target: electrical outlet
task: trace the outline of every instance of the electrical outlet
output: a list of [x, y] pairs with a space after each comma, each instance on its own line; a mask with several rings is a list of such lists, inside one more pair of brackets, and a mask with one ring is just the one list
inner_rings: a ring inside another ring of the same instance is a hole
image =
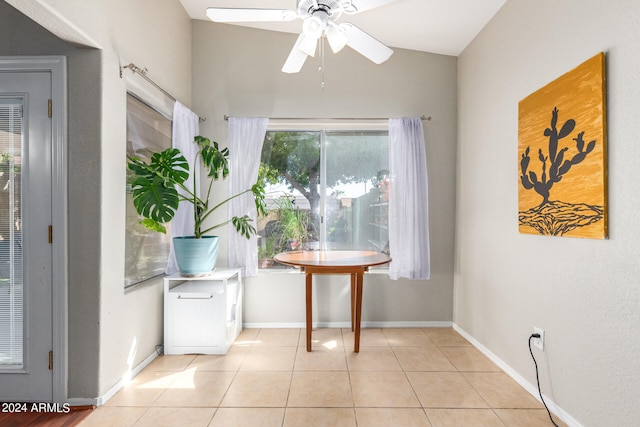
[[543, 351], [544, 351], [544, 344], [545, 332], [543, 329], [536, 327], [533, 328], [533, 332], [534, 334], [538, 334], [541, 336], [538, 338], [533, 338], [533, 345], [539, 349]]

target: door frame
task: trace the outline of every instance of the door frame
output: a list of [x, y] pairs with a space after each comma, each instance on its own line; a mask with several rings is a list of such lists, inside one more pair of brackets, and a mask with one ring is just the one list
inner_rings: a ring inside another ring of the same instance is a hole
[[63, 403], [67, 402], [68, 354], [68, 318], [67, 303], [68, 265], [67, 189], [67, 65], [65, 56], [0, 56], [0, 71], [18, 72], [49, 72], [51, 76], [51, 95], [53, 110], [51, 121], [52, 130], [51, 134], [52, 142], [51, 152], [52, 170], [52, 226], [53, 230], [52, 247], [52, 308], [53, 394], [53, 403]]

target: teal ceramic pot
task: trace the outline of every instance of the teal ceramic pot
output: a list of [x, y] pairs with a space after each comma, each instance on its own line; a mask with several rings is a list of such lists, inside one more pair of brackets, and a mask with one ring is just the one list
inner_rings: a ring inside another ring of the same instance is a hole
[[182, 237], [173, 237], [174, 250], [179, 270], [183, 276], [199, 276], [209, 274], [214, 270], [218, 253], [219, 241], [219, 236], [204, 236], [201, 238], [196, 238], [192, 236], [186, 236]]

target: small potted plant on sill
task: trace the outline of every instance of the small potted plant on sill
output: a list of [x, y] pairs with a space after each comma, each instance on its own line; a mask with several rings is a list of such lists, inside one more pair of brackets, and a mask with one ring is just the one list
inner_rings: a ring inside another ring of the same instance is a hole
[[258, 268], [269, 268], [273, 266], [274, 262], [273, 258], [276, 254], [280, 252], [279, 247], [279, 241], [278, 236], [274, 235], [269, 236], [263, 237], [262, 236], [260, 244], [258, 247]]
[[[217, 142], [201, 136], [196, 136], [193, 142], [199, 146], [196, 158], [196, 166], [201, 161], [210, 180], [205, 196], [199, 196], [194, 173], [190, 176], [190, 166], [178, 148], [168, 148], [161, 152], [152, 154], [150, 162], [147, 163], [136, 157], [128, 156], [128, 167], [132, 172], [133, 203], [137, 212], [144, 218], [140, 223], [151, 230], [167, 233], [163, 224], [172, 220], [181, 202], [192, 203], [194, 210], [194, 232], [192, 236], [173, 237], [174, 249], [177, 263], [181, 273], [186, 276], [195, 276], [207, 274], [214, 269], [218, 250], [219, 236], [210, 236], [206, 234], [231, 222], [238, 232], [247, 238], [256, 233], [255, 227], [251, 224], [252, 220], [249, 216], [235, 217], [204, 229], [204, 222], [211, 214], [231, 200], [247, 193], [252, 193], [258, 214], [266, 215], [265, 194], [263, 186], [258, 182], [249, 189], [229, 197], [213, 206], [209, 206], [213, 182], [228, 175], [228, 148], [220, 149]], [[189, 178], [193, 179], [193, 190], [189, 190], [185, 184]]]

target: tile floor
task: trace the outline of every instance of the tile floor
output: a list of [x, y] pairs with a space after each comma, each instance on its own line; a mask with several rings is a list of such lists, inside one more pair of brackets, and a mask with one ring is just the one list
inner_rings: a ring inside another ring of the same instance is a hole
[[360, 353], [353, 353], [353, 333], [348, 329], [318, 329], [313, 332], [313, 352], [305, 351], [305, 329], [245, 329], [226, 356], [192, 355], [159, 357], [103, 406], [97, 409], [81, 423], [81, 427], [102, 426], [175, 426], [304, 427], [329, 426], [333, 427], [408, 426], [499, 427], [551, 426], [547, 413], [541, 404], [451, 328], [417, 328], [413, 329], [362, 329]]

